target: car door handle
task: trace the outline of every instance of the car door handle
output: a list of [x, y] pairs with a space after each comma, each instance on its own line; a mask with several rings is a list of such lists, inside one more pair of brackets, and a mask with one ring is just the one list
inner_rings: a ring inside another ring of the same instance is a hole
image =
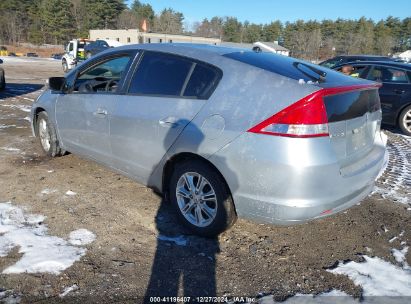
[[394, 92], [397, 94], [404, 94], [405, 92], [405, 90], [398, 89], [394, 89]]
[[159, 121], [160, 126], [169, 128], [173, 128], [178, 126], [179, 124], [176, 118], [172, 117], [168, 117], [160, 120]]
[[108, 114], [107, 110], [99, 108], [93, 113], [96, 116], [104, 117]]

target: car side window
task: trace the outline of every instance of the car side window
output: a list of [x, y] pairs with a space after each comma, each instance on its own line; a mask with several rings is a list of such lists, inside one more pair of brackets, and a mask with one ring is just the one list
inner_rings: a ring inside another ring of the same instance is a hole
[[215, 67], [208, 64], [176, 55], [146, 51], [143, 56], [131, 81], [129, 93], [133, 94], [157, 96], [178, 97], [183, 97], [197, 99], [208, 99], [215, 89], [222, 76], [222, 71]]
[[365, 71], [367, 70], [368, 66], [364, 65], [354, 65], [347, 64], [349, 65], [344, 65], [336, 70], [347, 75], [358, 78], [364, 78]]
[[374, 67], [370, 72], [367, 78], [367, 79], [379, 82], [394, 83], [408, 83], [408, 79], [405, 71], [389, 67], [379, 66], [374, 66]]
[[109, 92], [113, 93], [117, 91], [119, 83], [121, 82], [125, 75], [131, 62], [131, 55], [125, 55], [107, 59], [81, 72], [74, 83], [73, 90], [74, 92], [85, 93]]
[[215, 68], [201, 63], [197, 63], [184, 91], [183, 96], [201, 99], [207, 99], [211, 96], [221, 77], [221, 72]]
[[151, 52], [145, 52], [131, 81], [131, 85], [129, 89], [129, 93], [136, 94], [152, 95], [181, 96], [181, 92], [194, 65], [192, 61], [186, 59], [178, 56], [168, 54]]

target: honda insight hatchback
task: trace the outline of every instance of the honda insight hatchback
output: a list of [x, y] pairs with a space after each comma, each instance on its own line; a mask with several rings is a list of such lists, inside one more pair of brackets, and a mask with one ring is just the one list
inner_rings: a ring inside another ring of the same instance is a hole
[[35, 102], [31, 111], [33, 134], [38, 137], [44, 152], [53, 157], [63, 154], [67, 151], [94, 160], [157, 190], [171, 203], [180, 221], [195, 233], [206, 236], [219, 234], [233, 224], [238, 216], [261, 222], [277, 224], [293, 224], [333, 214], [357, 203], [370, 193], [384, 160], [385, 146], [380, 134], [381, 113], [378, 86], [375, 82], [355, 78], [296, 59], [279, 55], [213, 46], [185, 44], [148, 44], [126, 46], [105, 51], [86, 61], [64, 77], [49, 78], [49, 88]]

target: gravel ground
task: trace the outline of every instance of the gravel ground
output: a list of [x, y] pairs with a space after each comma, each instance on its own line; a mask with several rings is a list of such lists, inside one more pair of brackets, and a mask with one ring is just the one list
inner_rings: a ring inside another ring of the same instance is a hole
[[[80, 261], [57, 275], [46, 273], [0, 274], [0, 300], [28, 302], [127, 303], [143, 302], [144, 296], [239, 296], [260, 297], [271, 294], [278, 302], [297, 294], [318, 294], [334, 290], [340, 290], [359, 299], [364, 291], [345, 275], [338, 275], [328, 272], [341, 261], [364, 261], [363, 255], [379, 257], [395, 265], [401, 266], [391, 253], [392, 248], [401, 249], [404, 244], [410, 244], [411, 234], [410, 210], [411, 204], [411, 138], [404, 137], [395, 131], [384, 131], [388, 137], [389, 162], [385, 172], [378, 181], [375, 191], [358, 205], [338, 215], [297, 226], [281, 227], [258, 224], [240, 219], [232, 229], [213, 240], [192, 236], [176, 223], [168, 205], [149, 189], [99, 165], [71, 154], [53, 159], [43, 156], [36, 138], [32, 137], [27, 118], [31, 103], [42, 92], [45, 78], [62, 75], [59, 61], [43, 60], [21, 61], [15, 59], [2, 65], [6, 72], [7, 88], [0, 96], [0, 202], [9, 202], [31, 213], [44, 215], [49, 235], [67, 239], [72, 230], [87, 229], [96, 235], [94, 242], [83, 246], [87, 251]], [[17, 262], [23, 255], [15, 248], [0, 260], [0, 272]], [[406, 254], [406, 261], [411, 265], [411, 255]]]

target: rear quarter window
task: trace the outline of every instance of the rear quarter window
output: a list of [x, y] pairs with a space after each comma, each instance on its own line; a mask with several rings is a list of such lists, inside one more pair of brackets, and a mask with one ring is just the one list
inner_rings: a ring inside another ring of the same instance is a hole
[[190, 78], [184, 91], [184, 97], [190, 97], [200, 99], [208, 99], [211, 95], [215, 89], [218, 83], [222, 76], [222, 72], [218, 69], [214, 67], [205, 64], [197, 63], [192, 73]]

